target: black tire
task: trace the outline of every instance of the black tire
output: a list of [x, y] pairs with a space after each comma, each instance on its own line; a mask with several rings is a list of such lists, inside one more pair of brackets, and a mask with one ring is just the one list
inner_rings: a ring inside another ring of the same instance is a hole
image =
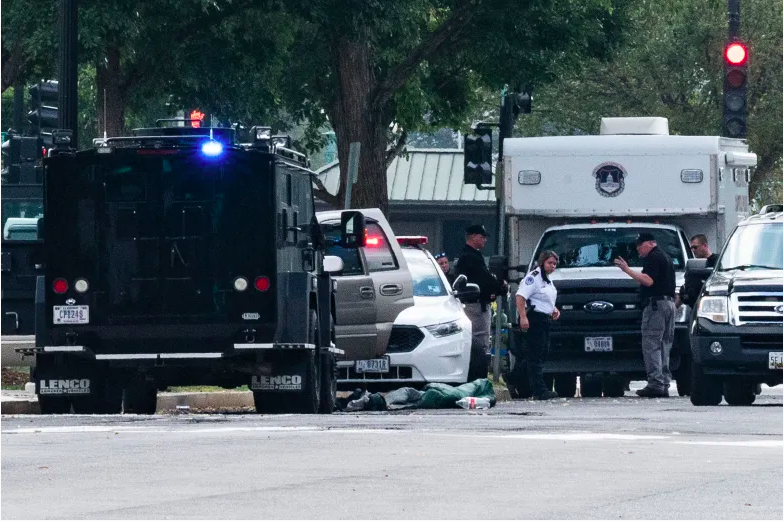
[[335, 410], [337, 387], [337, 369], [334, 355], [331, 353], [322, 353], [321, 366], [321, 393], [319, 407], [319, 414], [330, 414]]
[[123, 412], [127, 414], [143, 414], [150, 415], [155, 414], [157, 407], [157, 389], [154, 385], [144, 384], [139, 384], [126, 388], [124, 391], [122, 400]]
[[734, 406], [748, 406], [753, 404], [756, 398], [755, 390], [756, 386], [754, 383], [742, 380], [731, 380], [724, 383], [724, 398], [729, 405]]
[[321, 383], [321, 361], [320, 352], [318, 349], [318, 316], [315, 310], [310, 310], [308, 342], [312, 344], [316, 345], [316, 349], [306, 354], [304, 384], [301, 393], [295, 400], [296, 408], [296, 412], [304, 414], [316, 414], [320, 412]]
[[696, 406], [716, 406], [720, 404], [722, 399], [722, 388], [721, 381], [714, 376], [705, 374], [701, 365], [693, 361], [691, 369], [692, 381], [690, 396], [691, 403]]
[[487, 356], [484, 349], [472, 342], [469, 366], [467, 380], [467, 382], [472, 382], [478, 379], [487, 378], [488, 374], [488, 369]]
[[692, 384], [692, 359], [690, 353], [682, 353], [679, 367], [675, 374], [675, 378], [678, 395], [682, 397], [690, 395]]
[[254, 404], [256, 412], [259, 414], [279, 414], [285, 412], [291, 412], [285, 410], [284, 404], [281, 399], [281, 398], [287, 395], [279, 393], [274, 393], [263, 391], [253, 391]]
[[581, 373], [580, 378], [580, 395], [584, 398], [602, 397], [602, 392], [603, 380], [601, 375]]
[[605, 397], [618, 398], [624, 396], [625, 392], [626, 383], [624, 378], [617, 375], [605, 375], [603, 378], [603, 393]]
[[71, 401], [69, 398], [61, 397], [44, 396], [38, 395], [38, 401], [41, 414], [69, 414], [71, 411]]
[[554, 381], [555, 391], [560, 397], [571, 398], [575, 397], [577, 388], [576, 381], [576, 375], [571, 373], [560, 373], [555, 375]]

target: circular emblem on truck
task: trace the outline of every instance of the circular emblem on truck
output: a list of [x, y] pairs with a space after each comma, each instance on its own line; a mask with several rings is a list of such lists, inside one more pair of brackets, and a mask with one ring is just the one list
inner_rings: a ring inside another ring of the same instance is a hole
[[606, 162], [597, 166], [594, 170], [592, 175], [596, 180], [595, 185], [597, 190], [602, 196], [609, 197], [617, 197], [624, 189], [624, 178], [627, 174], [622, 165], [612, 162]]
[[584, 311], [591, 313], [607, 313], [613, 310], [614, 308], [613, 304], [609, 302], [603, 301], [592, 301], [584, 305]]

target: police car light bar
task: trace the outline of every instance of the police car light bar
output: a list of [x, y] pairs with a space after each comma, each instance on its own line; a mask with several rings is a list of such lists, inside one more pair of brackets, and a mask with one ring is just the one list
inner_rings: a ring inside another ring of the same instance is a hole
[[428, 243], [428, 238], [425, 236], [398, 236], [397, 239], [398, 243], [402, 246], [424, 245]]

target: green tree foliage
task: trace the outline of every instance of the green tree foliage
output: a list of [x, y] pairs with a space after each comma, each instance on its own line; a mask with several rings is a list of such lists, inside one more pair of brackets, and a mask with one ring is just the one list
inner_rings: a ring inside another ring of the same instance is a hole
[[[637, 2], [631, 13], [630, 29], [625, 43], [610, 61], [587, 60], [580, 69], [564, 70], [559, 79], [536, 92], [535, 113], [519, 120], [519, 129], [523, 135], [597, 133], [601, 116], [663, 116], [669, 119], [671, 133], [686, 135], [720, 135], [722, 111], [723, 49], [727, 41], [727, 0], [708, 0], [701, 2], [686, 0], [646, 1]], [[751, 183], [752, 199], [758, 203], [781, 201], [782, 157], [782, 3], [774, 0], [742, 3], [741, 37], [750, 47], [748, 109], [748, 139], [752, 150], [758, 154], [759, 162]]]

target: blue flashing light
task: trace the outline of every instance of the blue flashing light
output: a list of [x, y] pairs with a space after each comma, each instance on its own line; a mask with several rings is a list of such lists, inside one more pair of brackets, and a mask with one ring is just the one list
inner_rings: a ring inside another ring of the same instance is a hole
[[207, 141], [202, 144], [201, 150], [204, 155], [210, 157], [215, 157], [221, 155], [223, 152], [223, 145], [220, 141], [212, 140]]

